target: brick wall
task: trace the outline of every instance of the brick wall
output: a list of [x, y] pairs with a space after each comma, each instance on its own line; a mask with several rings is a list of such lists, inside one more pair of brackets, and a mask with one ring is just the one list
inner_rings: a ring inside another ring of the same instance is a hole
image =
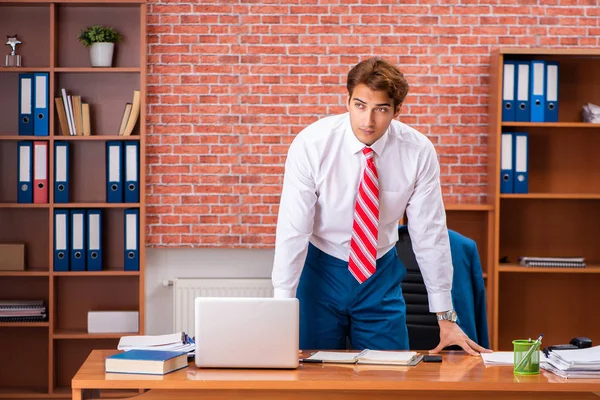
[[348, 70], [360, 60], [377, 54], [399, 64], [407, 77], [411, 88], [399, 119], [419, 129], [431, 139], [439, 153], [445, 202], [478, 203], [485, 201], [488, 68], [490, 51], [499, 46], [598, 47], [600, 9], [596, 0], [354, 0], [272, 0], [267, 2], [236, 0], [149, 0], [148, 153], [148, 245], [155, 246], [272, 247], [286, 151], [290, 142], [303, 127], [324, 116], [345, 111], [345, 80]]

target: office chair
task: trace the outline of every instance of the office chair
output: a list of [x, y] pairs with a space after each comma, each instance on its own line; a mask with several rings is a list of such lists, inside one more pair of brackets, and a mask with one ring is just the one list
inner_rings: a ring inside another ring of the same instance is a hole
[[[452, 297], [454, 308], [458, 317], [458, 323], [468, 337], [483, 347], [489, 348], [485, 295], [485, 289], [477, 247], [474, 241], [454, 231], [448, 229], [454, 270], [453, 275]], [[435, 314], [430, 312], [426, 288], [412, 248], [412, 244], [406, 224], [401, 225], [398, 230], [399, 238], [396, 244], [396, 248], [400, 259], [407, 271], [406, 275], [401, 284], [406, 306], [406, 314], [409, 339], [410, 350], [426, 350], [435, 348], [439, 343], [439, 327]], [[460, 349], [460, 346], [448, 346], [447, 350]]]

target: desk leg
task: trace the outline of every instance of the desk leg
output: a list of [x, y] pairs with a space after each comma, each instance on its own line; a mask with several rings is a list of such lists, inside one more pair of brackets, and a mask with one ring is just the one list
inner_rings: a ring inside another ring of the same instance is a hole
[[82, 394], [83, 390], [81, 389], [72, 389], [72, 400], [83, 400], [82, 398]]

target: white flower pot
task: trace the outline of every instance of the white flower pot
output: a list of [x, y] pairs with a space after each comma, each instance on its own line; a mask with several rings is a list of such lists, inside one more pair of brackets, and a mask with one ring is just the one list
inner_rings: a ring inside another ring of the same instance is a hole
[[114, 49], [114, 43], [94, 43], [90, 45], [90, 59], [92, 67], [111, 67]]

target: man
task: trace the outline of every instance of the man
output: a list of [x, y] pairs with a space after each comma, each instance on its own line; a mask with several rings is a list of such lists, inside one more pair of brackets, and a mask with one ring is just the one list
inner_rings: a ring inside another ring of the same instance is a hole
[[406, 273], [396, 253], [398, 221], [406, 211], [413, 246], [428, 292], [430, 311], [437, 313], [440, 327], [440, 342], [433, 353], [455, 343], [472, 355], [486, 350], [469, 339], [456, 323], [451, 296], [453, 270], [439, 177], [439, 167], [432, 143], [416, 130], [396, 120], [408, 91], [408, 85], [402, 73], [392, 64], [380, 59], [369, 59], [358, 64], [349, 72], [347, 81], [348, 97], [346, 114], [327, 117], [312, 124], [298, 134], [289, 148], [277, 225], [275, 255], [272, 277], [277, 298], [297, 296], [300, 302], [300, 349], [344, 349], [347, 336], [354, 349], [408, 350], [405, 304], [400, 283]]

